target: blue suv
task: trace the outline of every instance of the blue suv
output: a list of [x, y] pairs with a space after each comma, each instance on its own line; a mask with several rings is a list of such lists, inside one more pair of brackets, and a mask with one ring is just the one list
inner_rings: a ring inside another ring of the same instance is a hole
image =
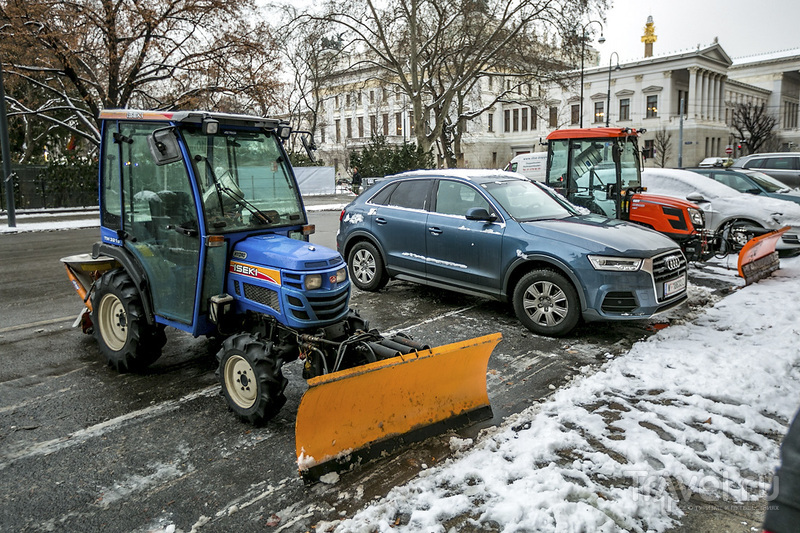
[[545, 186], [505, 171], [456, 169], [450, 170], [415, 171], [388, 177], [360, 195], [342, 211], [337, 239], [337, 250], [346, 258], [351, 279], [357, 288], [367, 291], [379, 291], [393, 277], [440, 288], [512, 302], [517, 318], [534, 333], [559, 337], [570, 332], [581, 318], [588, 321], [606, 319], [620, 320], [646, 318], [686, 301], [687, 272], [686, 261], [678, 246], [670, 239], [654, 231], [614, 219], [584, 213]]

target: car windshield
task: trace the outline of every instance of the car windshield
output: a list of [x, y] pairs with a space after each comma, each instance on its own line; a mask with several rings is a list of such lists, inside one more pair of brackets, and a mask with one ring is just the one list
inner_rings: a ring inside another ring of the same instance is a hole
[[235, 130], [220, 126], [218, 134], [206, 135], [195, 128], [182, 130], [193, 163], [203, 201], [208, 231], [214, 233], [248, 230], [259, 228], [304, 224], [305, 220], [297, 189], [294, 185], [287, 162], [276, 136], [262, 131], [244, 130]]
[[519, 222], [537, 220], [569, 217], [575, 214], [536, 184], [526, 180], [499, 180], [485, 183], [481, 185], [503, 208], [510, 216]]
[[746, 174], [763, 189], [769, 193], [786, 192], [791, 189], [785, 184], [774, 178], [768, 175], [758, 171], [753, 171]]

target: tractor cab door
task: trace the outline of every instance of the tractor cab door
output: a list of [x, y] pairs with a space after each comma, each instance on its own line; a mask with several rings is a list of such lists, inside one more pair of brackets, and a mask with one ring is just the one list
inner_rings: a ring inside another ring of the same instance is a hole
[[107, 120], [104, 127], [103, 158], [101, 185], [102, 224], [104, 236], [115, 233], [118, 237], [116, 244], [121, 244], [136, 258], [146, 274], [148, 286], [157, 320], [191, 332], [194, 320], [201, 251], [201, 240], [198, 221], [198, 209], [187, 169], [182, 158], [176, 158], [172, 163], [156, 165], [148, 145], [148, 137], [156, 130], [164, 128], [164, 123], [150, 123], [142, 121]]

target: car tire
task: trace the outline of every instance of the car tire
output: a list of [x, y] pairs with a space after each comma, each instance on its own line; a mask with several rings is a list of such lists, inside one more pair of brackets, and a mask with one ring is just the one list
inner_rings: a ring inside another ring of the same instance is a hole
[[536, 334], [555, 337], [566, 335], [577, 325], [580, 317], [580, 305], [577, 292], [571, 282], [563, 275], [548, 269], [540, 269], [529, 272], [522, 277], [515, 287], [513, 295], [513, 305], [515, 313], [524, 326]]
[[361, 290], [372, 292], [377, 291], [384, 287], [388, 282], [388, 276], [386, 273], [383, 260], [378, 250], [372, 243], [365, 241], [360, 241], [353, 246], [348, 255], [348, 272], [351, 280], [354, 285]]

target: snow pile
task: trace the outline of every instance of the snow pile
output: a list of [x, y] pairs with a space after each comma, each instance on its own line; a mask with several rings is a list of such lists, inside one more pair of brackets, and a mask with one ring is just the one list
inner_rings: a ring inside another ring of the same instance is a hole
[[541, 405], [531, 407], [444, 464], [422, 472], [420, 477], [338, 525], [337, 531], [411, 531], [442, 532], [490, 526], [491, 531], [662, 531], [676, 524], [682, 513], [677, 506], [694, 491], [710, 501], [747, 501], [765, 498], [772, 471], [778, 464], [779, 443], [800, 401], [800, 369], [797, 364], [796, 347], [800, 330], [800, 258], [783, 259], [781, 271], [726, 298], [693, 323], [671, 327], [634, 346], [628, 354], [607, 363], [598, 373], [577, 380]]

